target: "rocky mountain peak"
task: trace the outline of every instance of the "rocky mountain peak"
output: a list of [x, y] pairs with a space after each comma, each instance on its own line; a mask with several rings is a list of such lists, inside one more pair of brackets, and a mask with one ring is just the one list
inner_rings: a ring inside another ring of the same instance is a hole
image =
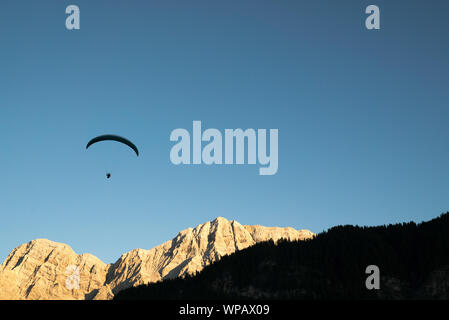
[[245, 227], [236, 221], [231, 221], [219, 216], [213, 220], [192, 228], [188, 228], [178, 233], [175, 238], [149, 250], [135, 249], [124, 254], [113, 264], [107, 265], [91, 254], [77, 255], [70, 246], [45, 239], [37, 239], [21, 245], [13, 250], [0, 267], [0, 299], [111, 299], [115, 293], [125, 288], [145, 283], [182, 276], [200, 271], [207, 265], [216, 261], [224, 256], [246, 248], [260, 241], [272, 240], [277, 241], [282, 238], [293, 240], [303, 240], [315, 235], [307, 230], [296, 230], [292, 228], [266, 227], [257, 225]]

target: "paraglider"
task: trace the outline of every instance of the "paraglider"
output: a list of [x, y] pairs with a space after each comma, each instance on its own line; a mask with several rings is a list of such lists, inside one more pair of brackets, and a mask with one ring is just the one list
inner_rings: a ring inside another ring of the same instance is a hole
[[[129, 140], [123, 137], [115, 135], [108, 134], [106, 135], [102, 135], [94, 138], [90, 140], [86, 146], [86, 150], [87, 149], [92, 145], [98, 142], [105, 141], [116, 141], [126, 145], [132, 149], [136, 154], [138, 157], [139, 155], [139, 151], [135, 144], [133, 143]], [[111, 173], [107, 172], [109, 173], [106, 173], [106, 178], [109, 179], [111, 178]]]
[[126, 138], [115, 135], [108, 134], [106, 135], [102, 135], [92, 139], [88, 143], [86, 147], [87, 150], [92, 144], [103, 141], [116, 141], [124, 144], [128, 146], [132, 149], [133, 149], [137, 156], [139, 156], [139, 151], [135, 145], [130, 141]]

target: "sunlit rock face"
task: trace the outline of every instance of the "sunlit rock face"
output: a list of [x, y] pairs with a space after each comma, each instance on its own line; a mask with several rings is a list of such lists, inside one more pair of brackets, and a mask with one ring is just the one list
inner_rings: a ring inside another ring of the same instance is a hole
[[112, 299], [117, 292], [123, 289], [145, 283], [182, 276], [200, 271], [207, 265], [216, 261], [222, 257], [243, 249], [262, 241], [283, 239], [294, 240], [302, 240], [314, 237], [313, 233], [307, 230], [297, 230], [290, 228], [256, 226], [244, 226], [237, 222], [218, 217], [214, 220], [179, 232], [175, 238], [149, 250], [135, 249], [124, 254], [113, 264], [107, 265], [91, 254], [78, 255], [67, 245], [44, 239], [38, 239], [19, 246], [12, 251], [0, 267], [0, 299], [41, 299], [45, 300], [62, 299]]

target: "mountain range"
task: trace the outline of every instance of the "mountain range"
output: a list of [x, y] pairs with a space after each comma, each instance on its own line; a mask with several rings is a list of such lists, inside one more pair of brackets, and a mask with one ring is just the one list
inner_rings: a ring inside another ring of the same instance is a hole
[[[128, 288], [118, 293], [113, 299], [120, 300], [209, 300], [247, 300], [251, 299], [286, 300], [424, 300], [449, 299], [449, 213], [445, 213], [434, 219], [419, 223], [409, 222], [369, 227], [365, 226], [340, 225], [320, 233], [310, 239], [303, 241], [288, 241], [284, 240], [259, 242], [245, 249], [223, 257], [218, 261], [205, 267], [198, 274]], [[379, 283], [374, 287], [368, 284]]]
[[276, 242], [282, 239], [292, 241], [309, 239], [316, 236], [308, 230], [296, 230], [292, 228], [271, 227], [242, 225], [236, 221], [231, 221], [219, 216], [214, 220], [179, 232], [175, 238], [149, 250], [143, 249], [135, 249], [125, 253], [113, 264], [106, 264], [96, 257], [88, 253], [77, 255], [70, 246], [45, 239], [37, 239], [21, 245], [12, 250], [0, 267], [0, 300], [66, 300], [70, 299], [83, 300], [110, 300], [120, 291], [128, 288], [163, 280], [176, 278], [194, 274], [225, 256], [252, 246], [257, 243], [269, 240]]

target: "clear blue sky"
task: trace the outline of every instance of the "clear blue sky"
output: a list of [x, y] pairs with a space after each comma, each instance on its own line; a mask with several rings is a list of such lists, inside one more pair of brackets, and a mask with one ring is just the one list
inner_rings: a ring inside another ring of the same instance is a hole
[[[148, 249], [174, 237], [178, 231], [221, 216], [247, 224], [304, 228], [317, 232], [339, 224], [375, 225], [414, 220], [427, 220], [449, 210], [449, 1], [431, 1], [238, 0], [108, 1], [36, 1], [2, 0], [0, 6], [0, 132], [2, 139], [0, 154], [0, 261], [17, 245], [38, 238], [45, 238], [69, 244], [77, 253], [90, 252], [106, 262], [114, 262], [123, 252], [139, 247]], [[279, 128], [279, 172], [274, 176], [258, 176], [258, 166], [175, 166], [169, 162], [170, 132], [176, 128], [191, 128], [193, 120], [201, 120], [206, 128]], [[127, 148], [117, 143], [104, 143], [86, 151], [85, 146], [89, 139], [102, 133], [113, 133], [129, 137], [142, 150], [139, 159]], [[368, 4], [378, 4], [381, 10], [381, 31], [367, 31], [364, 26], [364, 10]], [[81, 12], [81, 31], [65, 30], [65, 7], [71, 4], [79, 5]], [[104, 177], [108, 169], [114, 174], [109, 181]]]

